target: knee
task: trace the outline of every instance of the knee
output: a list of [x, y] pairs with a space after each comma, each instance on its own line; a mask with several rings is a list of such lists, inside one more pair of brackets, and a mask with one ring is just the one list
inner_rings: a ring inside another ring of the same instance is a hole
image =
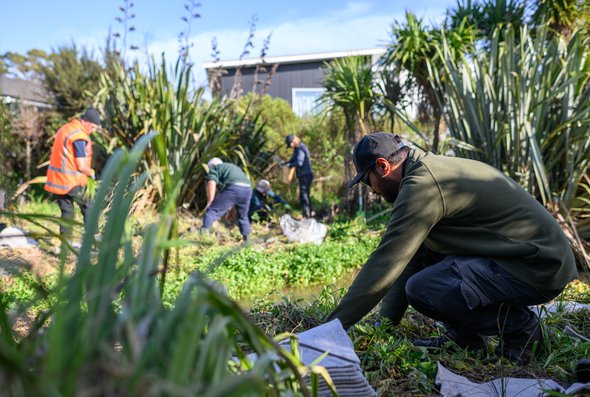
[[405, 287], [406, 294], [408, 302], [411, 305], [415, 308], [422, 306], [429, 300], [427, 292], [429, 291], [427, 279], [418, 273], [410, 277], [407, 281]]

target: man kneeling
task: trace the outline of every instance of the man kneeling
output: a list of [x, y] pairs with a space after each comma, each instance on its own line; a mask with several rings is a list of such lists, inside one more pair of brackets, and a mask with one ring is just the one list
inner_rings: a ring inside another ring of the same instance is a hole
[[441, 347], [449, 340], [462, 347], [478, 348], [484, 346], [484, 336], [499, 335], [502, 340], [495, 353], [520, 363], [527, 363], [533, 343], [542, 339], [538, 316], [527, 307], [547, 302], [556, 297], [577, 274], [574, 257], [567, 239], [558, 224], [548, 211], [517, 183], [493, 167], [477, 161], [441, 156], [406, 147], [397, 135], [379, 132], [364, 136], [355, 146], [353, 155], [357, 174], [348, 187], [362, 182], [393, 205], [390, 222], [380, 242], [339, 304], [326, 320], [338, 318], [346, 329], [358, 321], [383, 299], [380, 314], [397, 326], [410, 303], [417, 311], [446, 324], [447, 333], [438, 339], [414, 341], [419, 346]]

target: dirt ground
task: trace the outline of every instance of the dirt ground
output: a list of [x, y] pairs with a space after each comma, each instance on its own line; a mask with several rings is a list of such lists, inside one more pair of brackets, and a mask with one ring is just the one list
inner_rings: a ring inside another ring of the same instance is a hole
[[59, 257], [37, 247], [30, 248], [15, 249], [5, 248], [0, 248], [0, 277], [28, 272], [36, 276], [42, 277], [48, 274], [53, 273], [58, 270], [59, 264]]

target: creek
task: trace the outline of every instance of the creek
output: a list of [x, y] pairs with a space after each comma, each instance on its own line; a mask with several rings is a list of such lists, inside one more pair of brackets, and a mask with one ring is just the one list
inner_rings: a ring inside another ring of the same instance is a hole
[[256, 300], [263, 298], [268, 301], [275, 303], [277, 303], [283, 300], [283, 298], [288, 298], [292, 300], [299, 300], [306, 303], [315, 301], [325, 287], [328, 286], [335, 290], [342, 288], [348, 288], [352, 283], [358, 273], [358, 269], [341, 277], [336, 283], [324, 284], [318, 284], [305, 286], [287, 287], [280, 290], [273, 291], [263, 297], [259, 296], [253, 296], [242, 298], [237, 301], [240, 306], [245, 310], [250, 309], [254, 304]]

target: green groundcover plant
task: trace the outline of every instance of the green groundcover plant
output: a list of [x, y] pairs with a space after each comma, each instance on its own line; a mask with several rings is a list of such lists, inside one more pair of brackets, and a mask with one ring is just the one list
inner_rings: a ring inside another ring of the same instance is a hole
[[[55, 285], [49, 292], [48, 306], [29, 326], [25, 336], [17, 335], [14, 330], [15, 311], [8, 311], [5, 293], [0, 293], [0, 381], [3, 395], [16, 396], [132, 395], [207, 396], [313, 395], [318, 390], [308, 387], [304, 377], [308, 375], [311, 385], [317, 385], [318, 377], [323, 376], [331, 383], [325, 371], [319, 367], [302, 365], [298, 357], [282, 349], [251, 322], [235, 303], [212, 287], [197, 274], [190, 275], [170, 309], [163, 304], [157, 278], [165, 250], [175, 246], [168, 238], [172, 224], [174, 196], [169, 197], [158, 222], [145, 226], [142, 244], [138, 253], [133, 249], [127, 222], [130, 207], [135, 195], [148, 177], [145, 173], [137, 175], [138, 164], [154, 134], [150, 134], [138, 141], [131, 151], [117, 151], [105, 166], [102, 183], [95, 196], [95, 202], [85, 223], [85, 233], [73, 272], [66, 272], [64, 268], [68, 253], [67, 244], [62, 251], [62, 270]], [[246, 359], [246, 353], [257, 352], [258, 360], [252, 363]], [[94, 241], [100, 223], [103, 234], [102, 241]]]

